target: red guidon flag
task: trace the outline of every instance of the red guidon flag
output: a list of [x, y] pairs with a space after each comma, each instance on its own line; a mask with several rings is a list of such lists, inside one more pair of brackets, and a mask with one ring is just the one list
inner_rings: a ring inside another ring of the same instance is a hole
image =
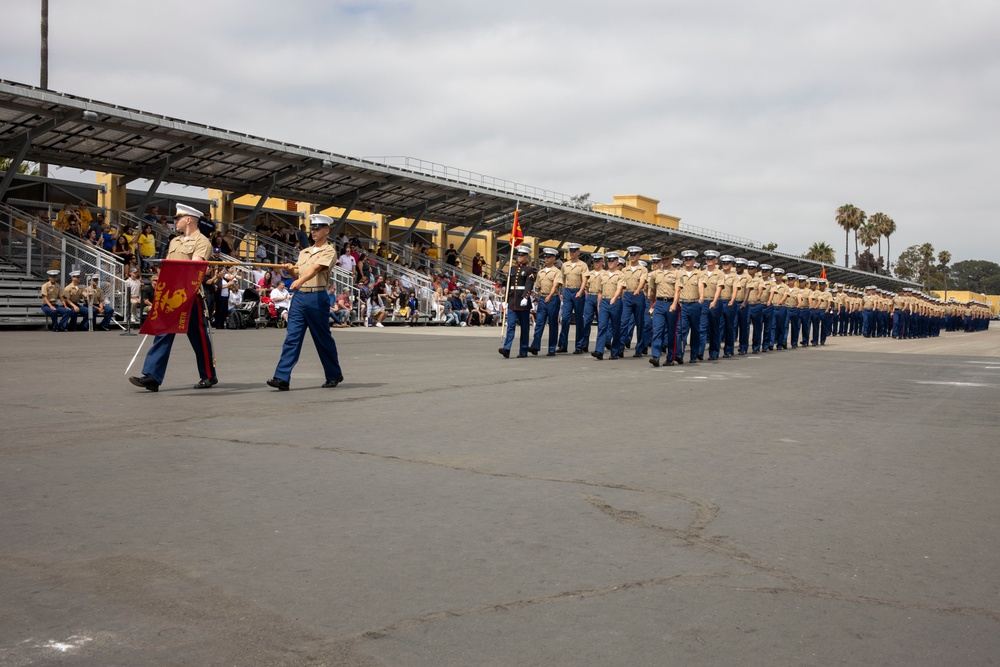
[[161, 267], [150, 312], [141, 328], [139, 333], [158, 335], [172, 333], [187, 333], [190, 324], [191, 304], [201, 285], [208, 266], [207, 261], [163, 260]]
[[827, 275], [825, 265], [822, 268], [821, 273], [819, 277], [822, 279], [827, 279]]
[[510, 244], [514, 247], [518, 246], [523, 242], [524, 236], [519, 221], [518, 214], [518, 210], [515, 209], [512, 230], [510, 236]]

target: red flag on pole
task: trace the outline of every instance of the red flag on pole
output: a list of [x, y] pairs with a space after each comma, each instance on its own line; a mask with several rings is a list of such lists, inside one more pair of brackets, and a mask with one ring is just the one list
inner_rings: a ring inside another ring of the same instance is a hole
[[510, 243], [513, 247], [517, 247], [523, 242], [524, 236], [519, 223], [518, 210], [516, 209], [514, 213], [513, 227], [510, 236]]
[[827, 279], [827, 275], [826, 270], [824, 264], [821, 271], [820, 278], [825, 279]]
[[208, 266], [207, 261], [163, 260], [150, 311], [139, 333], [157, 335], [171, 333], [187, 333], [190, 323], [191, 303], [203, 281]]

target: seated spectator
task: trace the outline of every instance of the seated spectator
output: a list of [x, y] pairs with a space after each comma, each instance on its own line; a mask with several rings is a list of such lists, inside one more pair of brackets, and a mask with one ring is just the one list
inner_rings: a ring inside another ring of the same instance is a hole
[[465, 301], [459, 293], [456, 291], [452, 293], [450, 300], [453, 312], [457, 314], [459, 326], [466, 326], [468, 321], [469, 311], [466, 305]]
[[370, 305], [368, 311], [370, 319], [373, 325], [380, 328], [385, 327], [382, 323], [387, 314], [384, 301], [382, 294], [375, 294], [373, 293], [370, 300]]
[[127, 266], [134, 263], [135, 257], [128, 240], [125, 234], [120, 234], [118, 237], [112, 252], [116, 256]]
[[283, 282], [279, 282], [271, 291], [269, 296], [275, 308], [276, 314], [282, 318], [287, 323], [288, 311], [291, 301], [291, 295]]
[[337, 296], [331, 308], [331, 315], [334, 320], [334, 326], [341, 327], [351, 327], [352, 307], [350, 296], [350, 288], [345, 288], [341, 294]]
[[442, 321], [444, 317], [444, 307], [442, 303], [443, 298], [443, 294], [439, 288], [432, 293], [432, 306], [434, 310], [433, 317], [434, 321]]
[[272, 279], [273, 275], [271, 271], [265, 271], [261, 278], [256, 283], [259, 287], [265, 290], [270, 290], [273, 286]]
[[488, 295], [484, 305], [487, 312], [490, 316], [490, 322], [495, 325], [499, 326], [503, 317], [503, 313], [502, 308], [493, 295]]
[[90, 228], [85, 239], [88, 243], [97, 247], [102, 247], [102, 240], [100, 235], [98, 231], [94, 228]]
[[143, 285], [140, 276], [138, 268], [134, 267], [129, 270], [128, 277], [125, 282], [126, 290], [129, 300], [128, 307], [130, 312], [128, 314], [133, 324], [139, 323], [143, 309], [142, 300], [142, 291]]
[[416, 326], [418, 323], [420, 315], [419, 308], [419, 303], [415, 293], [411, 293], [407, 299], [407, 305], [408, 313], [406, 317], [409, 326]]
[[112, 233], [111, 226], [106, 224], [102, 227], [101, 236], [103, 249], [110, 252], [114, 249], [116, 241], [115, 235]]

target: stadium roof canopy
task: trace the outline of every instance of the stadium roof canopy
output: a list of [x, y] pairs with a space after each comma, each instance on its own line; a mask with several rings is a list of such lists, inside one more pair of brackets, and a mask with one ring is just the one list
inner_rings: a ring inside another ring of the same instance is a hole
[[[710, 248], [777, 266], [793, 273], [818, 275], [823, 265], [803, 258], [754, 248], [749, 240], [705, 230], [670, 229], [599, 212], [558, 193], [409, 158], [362, 159], [276, 141], [0, 80], [0, 155], [14, 159], [16, 165], [23, 160], [122, 175], [125, 182], [143, 179], [151, 181], [150, 197], [161, 182], [231, 191], [234, 197], [247, 194], [281, 198], [405, 218], [438, 222], [451, 227], [470, 228], [469, 235], [485, 230], [508, 233], [514, 208], [520, 203], [520, 220], [525, 234], [547, 240], [621, 249], [631, 245], [671, 256], [686, 248], [702, 251]], [[858, 285], [874, 284], [889, 289], [911, 284], [897, 279], [826, 265], [830, 281]], [[14, 168], [0, 182], [0, 198], [5, 194]]]

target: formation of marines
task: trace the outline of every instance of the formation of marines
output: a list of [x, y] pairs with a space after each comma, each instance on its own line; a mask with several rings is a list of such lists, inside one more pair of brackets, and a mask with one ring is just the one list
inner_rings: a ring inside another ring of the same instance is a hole
[[99, 285], [99, 274], [91, 274], [87, 285], [81, 284], [81, 272], [77, 270], [69, 272], [70, 282], [63, 286], [59, 285], [58, 279], [60, 272], [54, 269], [47, 271], [48, 281], [41, 286], [42, 305], [41, 310], [51, 321], [50, 330], [54, 332], [71, 331], [87, 331], [91, 325], [96, 330], [109, 331], [114, 311], [110, 303], [106, 303], [104, 291]]
[[[519, 358], [539, 354], [545, 327], [549, 327], [546, 356], [569, 352], [569, 330], [575, 329], [574, 354], [589, 354], [598, 360], [622, 358], [634, 346], [633, 358], [647, 357], [651, 366], [682, 364], [710, 360], [795, 348], [825, 345], [829, 336], [891, 337], [897, 339], [925, 338], [939, 335], [940, 331], [975, 331], [987, 329], [991, 313], [987, 303], [944, 301], [908, 287], [895, 294], [872, 285], [861, 288], [829, 283], [826, 278], [785, 273], [784, 269], [707, 249], [703, 254], [704, 268], [697, 263], [699, 252], [685, 249], [678, 258], [667, 259], [654, 254], [642, 261], [642, 247], [630, 246], [625, 252], [590, 253], [590, 267], [580, 258], [580, 244], [567, 244], [569, 259], [557, 266], [558, 250], [543, 247], [544, 267], [536, 268], [530, 263], [530, 247], [521, 244], [509, 285], [507, 331], [500, 354], [509, 357], [517, 325], [521, 327]], [[536, 315], [533, 335], [529, 344], [529, 318], [534, 298]], [[589, 349], [594, 319], [598, 324], [595, 346]]]

